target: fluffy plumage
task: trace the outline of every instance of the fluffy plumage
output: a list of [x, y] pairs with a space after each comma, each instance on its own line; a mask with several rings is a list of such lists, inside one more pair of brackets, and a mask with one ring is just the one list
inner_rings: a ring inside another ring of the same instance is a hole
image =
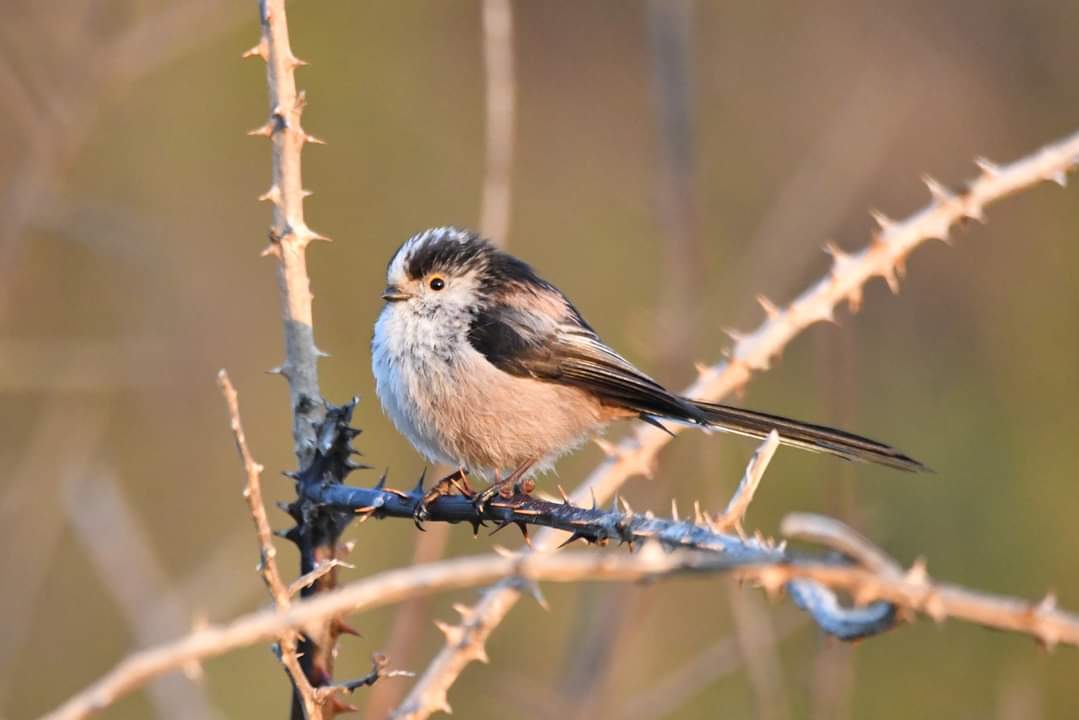
[[923, 470], [923, 465], [888, 445], [840, 430], [728, 406], [695, 401], [672, 393], [605, 344], [560, 290], [536, 275], [530, 266], [467, 231], [446, 227], [424, 231], [407, 240], [391, 259], [387, 269], [386, 304], [377, 322], [372, 343], [372, 361], [380, 403], [398, 428], [427, 458], [483, 474], [512, 470], [532, 461], [541, 469], [618, 419], [638, 417], [657, 424], [661, 418], [760, 438], [777, 429], [783, 444], [908, 470]]

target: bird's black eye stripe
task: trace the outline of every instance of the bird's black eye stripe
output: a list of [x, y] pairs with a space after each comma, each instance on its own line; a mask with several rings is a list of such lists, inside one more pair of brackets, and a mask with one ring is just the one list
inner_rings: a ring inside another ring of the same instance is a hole
[[437, 291], [441, 291], [445, 286], [445, 280], [440, 276], [433, 276], [429, 281], [429, 286], [432, 290]]

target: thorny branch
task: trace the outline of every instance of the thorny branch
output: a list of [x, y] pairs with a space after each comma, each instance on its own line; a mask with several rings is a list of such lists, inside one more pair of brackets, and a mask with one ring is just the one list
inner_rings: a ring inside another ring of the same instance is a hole
[[[283, 581], [278, 570], [272, 530], [267, 517], [261, 490], [261, 474], [264, 466], [255, 461], [246, 441], [239, 410], [237, 393], [226, 371], [220, 370], [218, 376], [218, 382], [228, 407], [231, 429], [247, 475], [247, 480], [243, 493], [255, 525], [260, 553], [259, 571], [277, 607], [283, 610], [290, 606], [293, 594]], [[277, 653], [282, 663], [286, 667], [307, 717], [315, 717], [321, 704], [316, 698], [314, 691], [300, 664], [297, 654], [298, 633], [293, 629], [281, 634], [278, 640]]]
[[[296, 89], [295, 69], [305, 64], [291, 50], [284, 0], [259, 0], [261, 35], [259, 42], [243, 56], [261, 58], [266, 65], [269, 106], [269, 120], [249, 134], [269, 137], [272, 149], [271, 187], [259, 198], [272, 204], [270, 242], [263, 253], [276, 258], [285, 342], [285, 361], [274, 371], [287, 378], [290, 393], [294, 446], [300, 469], [309, 466], [317, 451], [318, 429], [326, 416], [327, 406], [318, 386], [317, 360], [324, 355], [314, 344], [312, 320], [312, 298], [306, 264], [305, 248], [311, 241], [328, 239], [310, 229], [305, 222], [303, 200], [309, 193], [303, 188], [301, 171], [302, 149], [308, 143], [322, 143], [303, 129], [301, 122], [306, 100], [303, 92]], [[312, 580], [299, 585], [302, 598], [337, 587], [337, 562], [348, 549], [338, 542], [351, 517], [347, 514], [308, 506], [297, 487], [298, 499], [286, 508], [297, 524], [288, 536], [299, 548], [301, 575]], [[318, 627], [306, 626], [299, 640], [299, 660], [310, 687], [331, 686], [337, 638], [340, 634], [356, 632], [336, 617]], [[351, 708], [336, 694], [317, 696], [329, 698], [325, 705], [314, 702], [297, 683], [291, 713], [292, 720], [320, 720]]]
[[[291, 605], [287, 610], [267, 609], [238, 618], [225, 626], [205, 626], [173, 642], [144, 650], [127, 657], [108, 674], [47, 716], [44, 720], [76, 720], [87, 717], [165, 673], [320, 622], [348, 613], [370, 610], [424, 594], [479, 585], [500, 578], [517, 587], [531, 587], [539, 581], [566, 582], [651, 580], [681, 573], [733, 572], [740, 580], [758, 583], [773, 593], [802, 581], [844, 590], [860, 601], [882, 600], [942, 620], [949, 617], [1033, 635], [1047, 645], [1066, 644], [1079, 647], [1079, 615], [1059, 610], [1051, 594], [1039, 603], [973, 592], [956, 586], [931, 581], [921, 562], [904, 574], [876, 573], [870, 569], [842, 562], [789, 557], [777, 562], [744, 562], [721, 553], [679, 550], [665, 553], [654, 540], [634, 554], [582, 552], [487, 554], [392, 570]], [[461, 642], [461, 629], [447, 625], [445, 631], [451, 643]]]
[[286, 378], [289, 385], [294, 424], [293, 431], [296, 451], [302, 467], [313, 454], [316, 426], [324, 415], [324, 406], [318, 383], [317, 362], [323, 354], [314, 344], [312, 320], [312, 298], [306, 266], [305, 250], [310, 241], [324, 238], [307, 227], [304, 217], [303, 201], [307, 193], [302, 186], [301, 157], [304, 144], [319, 141], [304, 131], [300, 120], [306, 103], [305, 94], [296, 90], [295, 69], [305, 64], [293, 54], [290, 46], [284, 0], [260, 0], [259, 7], [262, 32], [260, 42], [245, 53], [245, 57], [259, 56], [266, 62], [270, 115], [266, 123], [249, 133], [270, 138], [272, 146], [272, 180], [270, 188], [259, 198], [272, 204], [270, 243], [263, 252], [276, 258], [285, 340], [286, 361], [274, 370]]
[[513, 50], [513, 9], [510, 0], [484, 0], [482, 13], [483, 23], [483, 50], [486, 80], [486, 167], [483, 184], [480, 213], [480, 229], [483, 235], [499, 243], [507, 242], [510, 219], [510, 197], [514, 144], [514, 132], [516, 105], [516, 89]]
[[[893, 221], [875, 212], [879, 230], [869, 245], [855, 254], [846, 254], [830, 244], [827, 249], [834, 259], [830, 271], [783, 309], [761, 295], [758, 299], [767, 317], [751, 334], [731, 333], [734, 344], [727, 361], [701, 369], [699, 379], [684, 391], [683, 395], [714, 402], [745, 386], [755, 371], [768, 370], [771, 361], [799, 332], [820, 321], [834, 322], [835, 308], [845, 300], [853, 312], [860, 307], [863, 287], [874, 277], [881, 277], [897, 293], [907, 256], [919, 245], [930, 239], [948, 240], [951, 228], [966, 218], [984, 222], [987, 205], [1046, 181], [1065, 185], [1068, 173], [1079, 163], [1079, 131], [1010, 164], [1000, 165], [978, 158], [979, 175], [961, 192], [952, 192], [927, 175], [924, 179], [931, 196], [929, 204], [903, 221]], [[433, 660], [396, 712], [394, 717], [427, 718], [433, 711], [448, 709], [447, 691], [471, 660], [482, 655], [486, 640], [520, 597], [512, 585], [503, 584], [486, 592], [481, 601], [471, 608], [462, 627], [463, 643], [448, 643]], [[603, 503], [633, 476], [650, 474], [657, 455], [672, 436], [643, 424], [609, 453], [611, 457], [594, 471], [572, 495], [578, 505], [593, 496]], [[555, 539], [555, 532], [539, 533], [535, 544], [545, 546]]]

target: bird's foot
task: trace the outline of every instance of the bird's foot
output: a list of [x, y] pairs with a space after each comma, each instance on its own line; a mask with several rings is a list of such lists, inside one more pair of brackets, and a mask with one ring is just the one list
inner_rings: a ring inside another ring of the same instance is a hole
[[491, 484], [486, 488], [472, 497], [472, 503], [478, 512], [482, 512], [490, 501], [496, 496], [504, 498], [512, 497], [514, 490], [514, 485], [515, 481], [511, 477], [504, 480], [497, 480]]
[[496, 479], [492, 484], [472, 498], [473, 506], [481, 513], [496, 495], [503, 499], [509, 499], [518, 494], [530, 494], [535, 488], [535, 482], [530, 478], [523, 477], [535, 462], [530, 461], [522, 464], [509, 476], [503, 480]]
[[413, 512], [414, 521], [422, 530], [422, 523], [430, 518], [429, 506], [441, 497], [452, 495], [455, 491], [464, 497], [472, 499], [477, 493], [471, 487], [467, 479], [467, 471], [461, 468], [448, 475], [437, 482], [420, 499]]

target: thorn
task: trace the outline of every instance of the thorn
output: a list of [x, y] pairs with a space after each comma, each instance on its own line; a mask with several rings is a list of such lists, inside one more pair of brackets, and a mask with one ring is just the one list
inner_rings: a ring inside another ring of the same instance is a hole
[[318, 145], [325, 145], [326, 143], [324, 140], [312, 134], [306, 133], [303, 137], [305, 142], [308, 143]]
[[436, 619], [432, 622], [445, 636], [447, 644], [456, 646], [462, 642], [465, 633], [461, 627], [449, 624], [441, 620]]
[[291, 66], [295, 69], [295, 68], [307, 66], [309, 63], [293, 55], [288, 61]]
[[385, 487], [388, 475], [388, 469], [383, 471], [383, 472], [376, 483], [372, 489], [380, 491], [384, 489]]
[[504, 520], [500, 521], [498, 526], [488, 533], [489, 537], [496, 534], [509, 525], [514, 521], [511, 520]]
[[266, 40], [263, 37], [258, 43], [242, 53], [241, 58], [245, 59], [258, 56], [265, 62], [268, 58], [268, 49]]
[[[332, 357], [331, 354], [324, 351], [316, 347], [315, 346], [314, 353], [317, 358], [328, 358]], [[357, 436], [361, 433], [354, 428], [349, 428], [348, 431], [352, 438]]]
[[625, 515], [631, 518], [634, 516], [634, 511], [625, 498], [619, 495], [620, 496], [616, 496], [616, 501], [621, 503], [623, 507]]
[[280, 205], [280, 189], [274, 184], [268, 191], [258, 196], [257, 200], [261, 202], [268, 201], [275, 205]]
[[424, 492], [424, 483], [427, 470], [426, 465], [423, 469], [419, 478], [417, 484], [413, 489], [412, 494], [423, 496]]
[[591, 510], [595, 512], [598, 508], [598, 502], [596, 497], [594, 488], [589, 488], [592, 500], [592, 505]]
[[980, 205], [968, 205], [964, 211], [964, 218], [971, 220], [976, 221], [982, 224], [986, 224], [986, 220], [984, 212], [984, 207]]
[[927, 563], [924, 557], [918, 557], [904, 576], [905, 581], [919, 587], [925, 587], [929, 584], [928, 581]]
[[363, 636], [360, 632], [350, 625], [339, 618], [335, 618], [332, 622], [331, 626], [334, 633], [338, 635], [346, 634], [362, 638]]
[[441, 691], [441, 697], [432, 698], [430, 707], [446, 714], [452, 714], [452, 709], [447, 699], [445, 691]]
[[856, 314], [861, 309], [863, 298], [862, 290], [861, 286], [853, 287], [847, 296], [848, 306], [852, 314]]
[[672, 520], [675, 522], [681, 522], [679, 515], [677, 503], [676, 499], [672, 497], [671, 502], [671, 510]]
[[[1059, 641], [1059, 632], [1043, 623], [1041, 628], [1036, 628], [1037, 638], [1045, 648], [1047, 652], [1052, 652]], [[1049, 591], [1043, 599], [1033, 608], [1033, 612], [1036, 617], [1043, 614], [1051, 615], [1057, 610], [1057, 599], [1054, 591]]]
[[305, 198], [311, 197], [314, 193], [314, 191], [307, 189], [301, 189], [300, 193], [302, 198], [307, 199]]
[[824, 251], [833, 257], [837, 261], [843, 260], [850, 257], [849, 255], [832, 242], [830, 241], [824, 245]]
[[514, 551], [508, 549], [503, 546], [499, 545], [495, 545], [492, 549], [495, 553], [503, 557], [510, 558], [514, 558], [518, 557], [518, 553]]
[[933, 200], [938, 203], [945, 203], [949, 201], [954, 197], [953, 193], [949, 190], [941, 183], [926, 173], [921, 179], [929, 191]]
[[476, 661], [486, 664], [490, 663], [489, 657], [485, 649], [482, 645], [477, 644], [472, 647], [472, 658]]
[[781, 313], [777, 306], [763, 294], [756, 295], [756, 299], [764, 311], [767, 317], [773, 320], [778, 317]]
[[472, 608], [468, 606], [461, 603], [455, 603], [451, 605], [452, 609], [453, 609], [461, 615], [462, 619], [467, 622], [467, 618], [472, 614]]
[[352, 704], [343, 701], [337, 694], [331, 695], [326, 704], [329, 706], [330, 712], [330, 716], [347, 713], [358, 712], [359, 708]]
[[473, 536], [474, 538], [478, 537], [480, 526], [484, 524], [482, 520], [476, 519], [472, 519], [468, 521], [471, 525], [473, 529]]
[[273, 122], [268, 121], [260, 126], [251, 130], [246, 133], [249, 136], [261, 136], [268, 137], [272, 135], [273, 129]]
[[569, 538], [562, 542], [556, 549], [560, 549], [567, 546], [580, 539], [586, 540], [586, 542], [590, 542], [587, 536], [583, 534], [578, 531], [574, 531]]
[[1040, 613], [1054, 613], [1057, 609], [1057, 598], [1055, 593], [1051, 589], [1040, 602], [1035, 607], [1035, 612]]
[[523, 587], [542, 609], [549, 612], [550, 608], [549, 604], [544, 595], [538, 583], [534, 580], [525, 579], [522, 583]]
[[732, 329], [726, 328], [722, 328], [721, 331], [729, 337], [735, 344], [742, 342], [746, 338], [746, 334]]
[[898, 277], [897, 276], [902, 273], [897, 269], [890, 266], [886, 266], [880, 270], [879, 275], [884, 279], [892, 293], [897, 295], [900, 289]]
[[557, 488], [559, 492], [562, 499], [564, 505], [572, 507], [572, 504], [569, 497], [565, 491], [561, 484], [557, 484]]
[[694, 520], [695, 524], [701, 525], [705, 523], [705, 519], [701, 509], [700, 502], [696, 500], [694, 502]]
[[975, 164], [986, 178], [994, 178], [1000, 175], [1000, 167], [987, 159], [987, 158], [980, 156], [974, 159]]
[[608, 458], [615, 459], [619, 458], [619, 452], [616, 446], [609, 441], [603, 438], [595, 438], [594, 442]]
[[518, 521], [516, 524], [522, 534], [524, 540], [526, 544], [529, 548], [532, 548], [532, 544], [528, 529], [528, 527], [526, 523]]
[[333, 242], [332, 238], [319, 233], [308, 229], [306, 237], [307, 241], [312, 241]]
[[778, 595], [780, 590], [786, 582], [785, 574], [778, 567], [767, 567], [759, 574], [759, 580], [770, 600], [774, 600]]
[[1067, 175], [1067, 171], [1062, 169], [1053, 173], [1048, 177], [1049, 181], [1058, 184], [1061, 188], [1066, 188], [1068, 180]]
[[878, 210], [874, 209], [869, 213], [872, 218], [879, 227], [882, 232], [888, 232], [895, 223], [889, 218]]

